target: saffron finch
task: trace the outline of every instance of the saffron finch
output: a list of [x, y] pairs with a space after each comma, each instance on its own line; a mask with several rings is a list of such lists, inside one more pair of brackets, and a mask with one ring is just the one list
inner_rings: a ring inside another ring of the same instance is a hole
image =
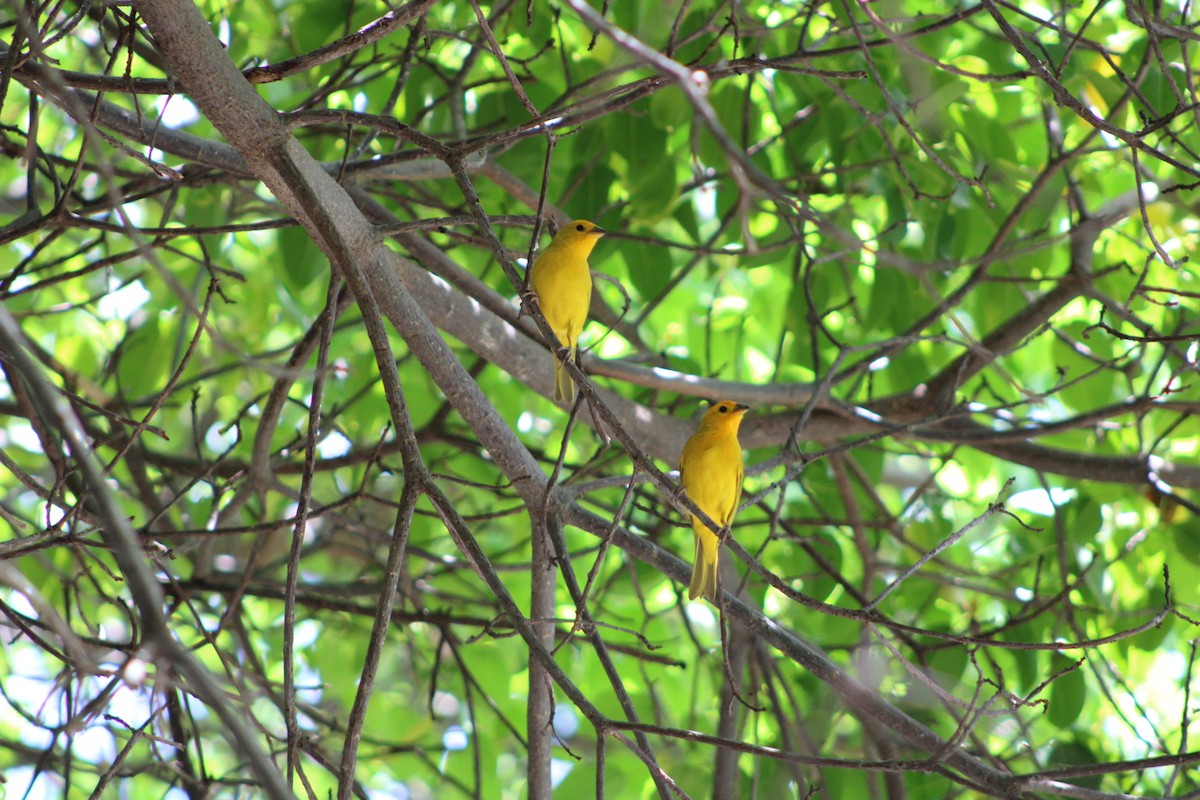
[[[744, 473], [742, 452], [738, 438], [738, 429], [748, 406], [730, 401], [722, 401], [709, 408], [701, 419], [698, 429], [685, 444], [680, 461], [681, 480], [688, 497], [718, 525], [725, 529], [730, 526], [740, 503]], [[689, 600], [702, 596], [716, 603], [719, 537], [693, 514], [691, 520], [695, 538], [694, 564], [688, 592]]]
[[[596, 244], [606, 231], [588, 220], [574, 220], [560, 229], [546, 248], [535, 258], [530, 271], [529, 284], [538, 299], [540, 309], [562, 346], [568, 348], [570, 358], [576, 358], [578, 339], [587, 319], [591, 296], [592, 286], [588, 257]], [[555, 387], [554, 400], [571, 405], [575, 399], [575, 386], [563, 364], [555, 353], [554, 361]]]

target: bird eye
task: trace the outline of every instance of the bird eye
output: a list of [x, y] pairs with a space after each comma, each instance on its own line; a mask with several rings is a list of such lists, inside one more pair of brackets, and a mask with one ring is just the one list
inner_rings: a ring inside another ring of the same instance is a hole
[[575, 229], [579, 232], [584, 232], [586, 227], [582, 224], [578, 224]]
[[722, 405], [718, 407], [719, 413], [727, 413], [728, 409], [727, 405]]

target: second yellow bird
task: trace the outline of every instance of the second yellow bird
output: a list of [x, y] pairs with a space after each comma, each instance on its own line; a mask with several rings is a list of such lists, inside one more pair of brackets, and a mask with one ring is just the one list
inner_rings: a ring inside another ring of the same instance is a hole
[[[730, 526], [740, 503], [744, 471], [741, 447], [738, 438], [739, 426], [749, 406], [731, 401], [722, 401], [712, 406], [704, 415], [697, 430], [685, 444], [680, 460], [681, 480], [688, 497], [718, 525], [725, 528]], [[691, 520], [695, 537], [694, 565], [688, 591], [689, 599], [702, 596], [716, 603], [719, 537], [693, 514]]]
[[[587, 319], [591, 299], [592, 283], [588, 258], [596, 244], [607, 231], [586, 220], [575, 220], [562, 227], [550, 243], [535, 259], [530, 270], [529, 285], [537, 296], [540, 309], [561, 344], [569, 349], [571, 359], [576, 357], [578, 340]], [[574, 404], [575, 385], [556, 354], [554, 360], [555, 388], [555, 401]]]

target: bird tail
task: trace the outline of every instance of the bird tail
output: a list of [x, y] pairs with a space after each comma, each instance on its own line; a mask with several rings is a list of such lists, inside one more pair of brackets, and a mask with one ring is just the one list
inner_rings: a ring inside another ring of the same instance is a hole
[[689, 599], [693, 600], [699, 597], [703, 597], [716, 604], [718, 556], [719, 539], [698, 520], [692, 519], [695, 537], [695, 548], [694, 563], [688, 593]]
[[[572, 406], [574, 405], [576, 390], [575, 384], [562, 363], [555, 353], [554, 362], [555, 390], [554, 398], [556, 402], [560, 402]], [[575, 351], [573, 347], [570, 358], [575, 358]]]

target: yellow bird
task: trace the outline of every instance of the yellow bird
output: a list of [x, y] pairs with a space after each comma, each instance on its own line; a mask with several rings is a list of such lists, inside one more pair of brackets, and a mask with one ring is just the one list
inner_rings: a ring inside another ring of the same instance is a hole
[[[530, 271], [529, 284], [538, 299], [539, 307], [560, 343], [570, 351], [570, 358], [576, 358], [578, 339], [586, 322], [590, 304], [592, 285], [588, 258], [594, 247], [606, 231], [588, 220], [574, 220], [560, 229], [546, 248], [535, 258]], [[572, 405], [575, 399], [575, 385], [556, 354], [554, 358], [555, 386], [555, 401]]]
[[[725, 529], [730, 526], [740, 503], [744, 473], [742, 452], [738, 438], [738, 428], [749, 406], [729, 401], [722, 401], [712, 406], [704, 415], [695, 434], [685, 444], [680, 461], [681, 480], [688, 497], [718, 525]], [[689, 600], [702, 596], [716, 603], [719, 538], [693, 514], [691, 520], [695, 537], [694, 565], [688, 592]]]

